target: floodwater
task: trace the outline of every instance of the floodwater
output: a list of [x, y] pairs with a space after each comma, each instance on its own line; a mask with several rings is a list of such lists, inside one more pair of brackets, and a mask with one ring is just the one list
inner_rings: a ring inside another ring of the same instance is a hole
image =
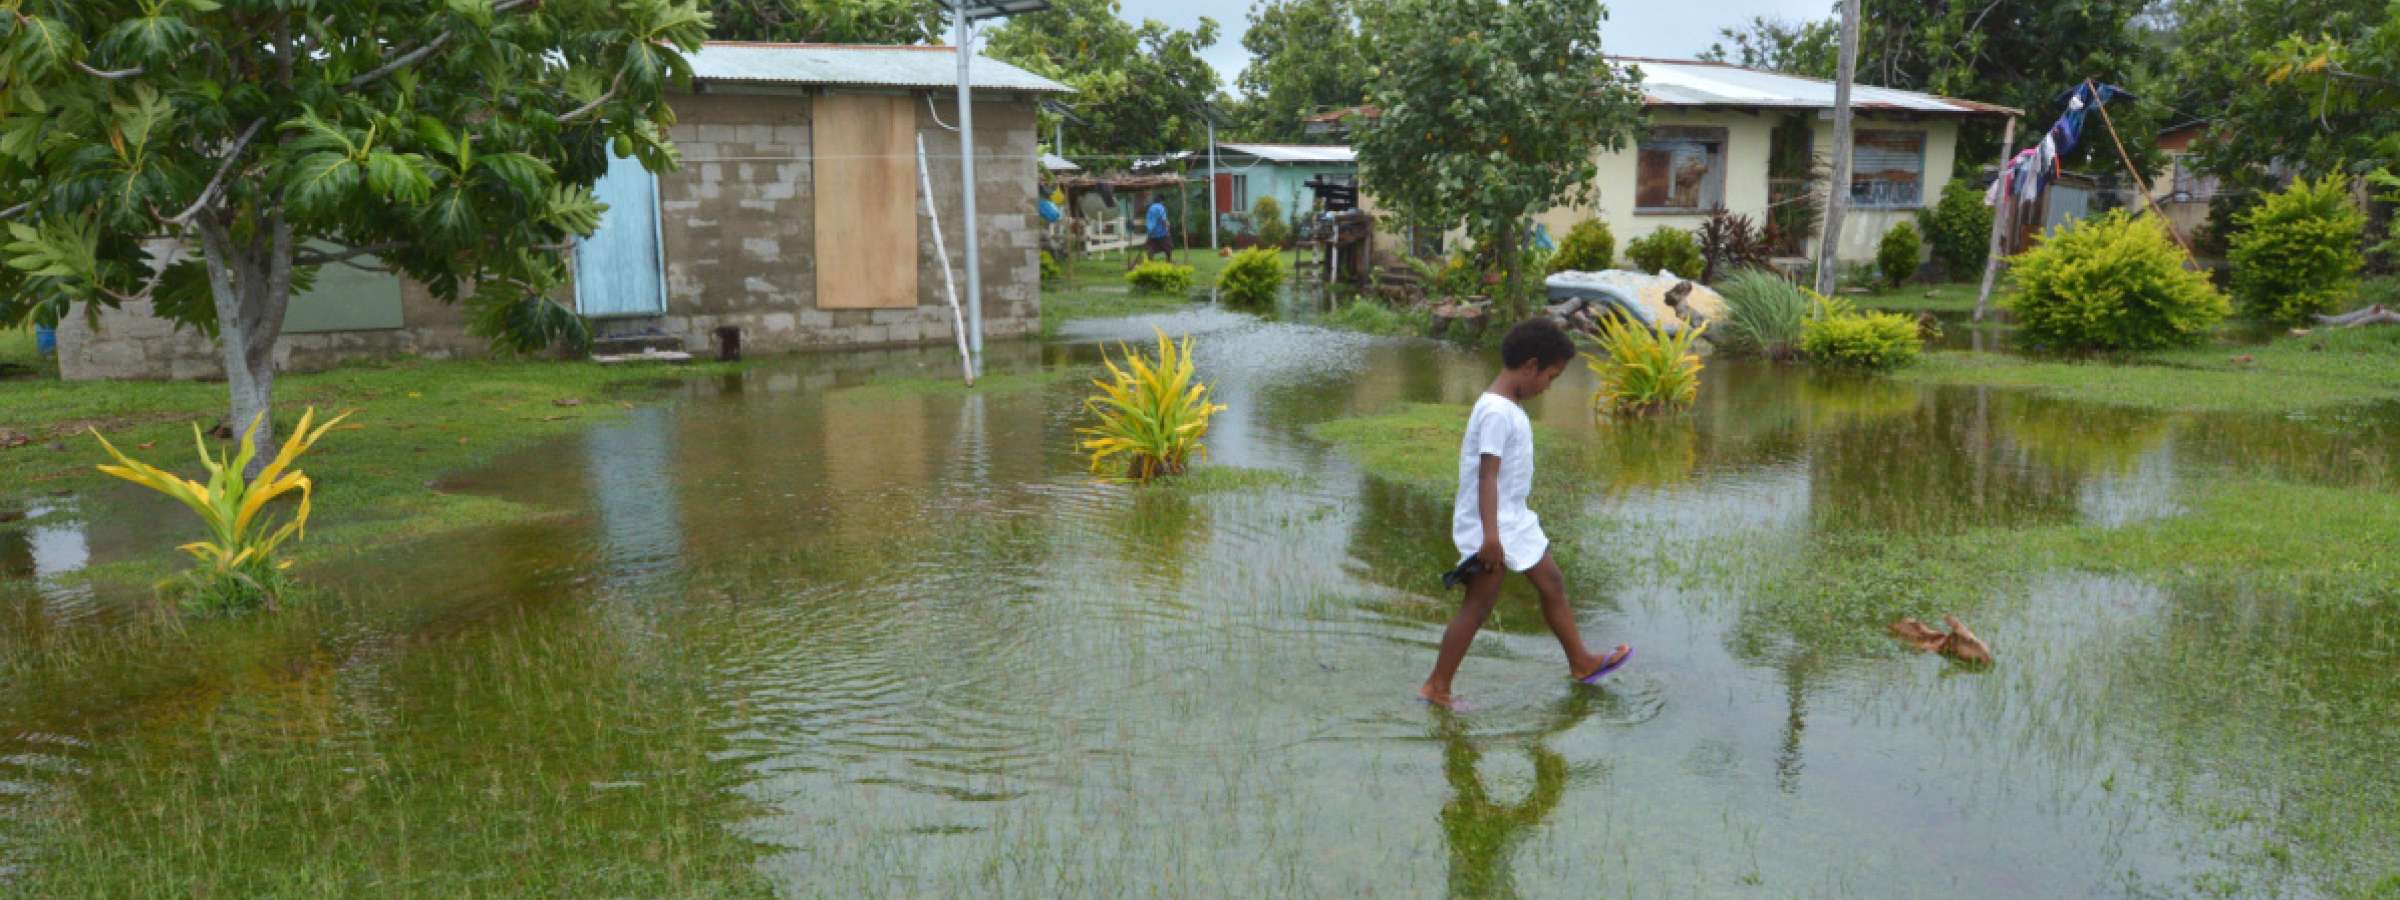
[[[513, 892], [1101, 895], [1663, 896], [2320, 894], [2368, 888], [2399, 867], [2400, 839], [2343, 823], [2392, 821], [2400, 731], [2385, 720], [2329, 735], [2326, 707], [2400, 691], [2400, 613], [2387, 604], [2324, 615], [2246, 585], [2042, 569], [1971, 591], [1970, 622], [2001, 658], [1981, 673], [1892, 649], [1875, 631], [1796, 600], [1795, 581], [1887, 536], [2046, 527], [2131, 528], [2181, 515], [2209, 479], [2256, 475], [2387, 491], [2400, 479], [2400, 408], [2292, 420], [2183, 417], [2078, 406], [1998, 391], [1914, 388], [1788, 368], [1712, 362], [1698, 410], [1665, 424], [1594, 423], [1580, 366], [1534, 406], [1545, 466], [1592, 459], [1586, 489], [1545, 506], [1587, 639], [1640, 647], [1634, 666], [1597, 689], [1572, 684], [1528, 597], [1513, 589], [1460, 674], [1463, 713], [1414, 702], [1455, 595], [1443, 593], [1448, 502], [1365, 472], [1305, 428], [1410, 402], [1469, 403], [1492, 375], [1484, 354], [1423, 341], [1373, 339], [1197, 308], [1171, 315], [1075, 324], [1052, 345], [994, 347], [994, 371], [1089, 370], [1103, 341], [1147, 339], [1153, 325], [1199, 336], [1199, 367], [1220, 403], [1207, 464], [1289, 472], [1287, 484], [1200, 494], [1093, 484], [1072, 445], [1081, 379], [977, 396], [878, 387], [872, 378], [952, 371], [941, 352], [811, 356], [680, 387], [670, 400], [439, 485], [557, 511], [531, 524], [469, 532], [306, 573], [329, 599], [277, 618], [163, 627], [57, 577], [142, 544], [92, 509], [0, 535], [11, 610], [0, 662], [0, 887], [78, 864], [125, 870], [66, 882], [231, 893]], [[1870, 607], [1939, 615], [1905, 580], [1856, 586]]]

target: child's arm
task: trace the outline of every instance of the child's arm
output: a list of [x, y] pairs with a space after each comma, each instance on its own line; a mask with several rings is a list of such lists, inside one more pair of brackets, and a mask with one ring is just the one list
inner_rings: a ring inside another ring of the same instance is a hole
[[1504, 570], [1504, 553], [1498, 531], [1497, 516], [1499, 504], [1497, 478], [1501, 465], [1501, 458], [1487, 453], [1480, 456], [1478, 483], [1478, 503], [1483, 542], [1476, 555], [1486, 566], [1489, 571], [1498, 572]]

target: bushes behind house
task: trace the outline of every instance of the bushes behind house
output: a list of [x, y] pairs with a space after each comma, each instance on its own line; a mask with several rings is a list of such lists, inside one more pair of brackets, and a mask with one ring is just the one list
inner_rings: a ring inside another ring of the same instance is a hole
[[2245, 317], [2275, 324], [2307, 323], [2312, 315], [2326, 313], [2353, 297], [2363, 257], [2360, 251], [2367, 219], [2350, 199], [2350, 179], [2336, 173], [2314, 181], [2301, 178], [2284, 191], [2270, 196], [2242, 216], [2240, 229], [2230, 241], [2229, 261], [2233, 297]]
[[2135, 218], [2122, 209], [2069, 223], [2014, 259], [2012, 269], [2017, 289], [2001, 302], [2019, 319], [2021, 335], [2030, 343], [2063, 351], [2138, 351], [2199, 343], [2230, 313], [2230, 304], [2203, 273], [2185, 268], [2185, 254], [2155, 217]]
[[1126, 273], [1125, 280], [1138, 292], [1179, 294], [1188, 292], [1194, 280], [1194, 267], [1155, 260], [1142, 263]]
[[1636, 269], [1644, 273], [1670, 272], [1687, 279], [1697, 278], [1705, 267], [1704, 259], [1692, 234], [1677, 228], [1661, 228], [1627, 245], [1626, 254]]
[[1982, 192], [1976, 189], [1968, 179], [1954, 178], [1947, 183], [1935, 207], [1921, 215], [1925, 240], [1932, 248], [1932, 259], [1943, 277], [1956, 281], [1973, 277], [1985, 267], [1994, 220], [1993, 209], [1984, 205]]
[[1266, 309], [1272, 306], [1287, 275], [1281, 255], [1269, 247], [1263, 245], [1235, 254], [1221, 271], [1217, 283], [1219, 296], [1224, 304], [1245, 309]]
[[1599, 271], [1613, 268], [1617, 248], [1612, 232], [1604, 221], [1593, 217], [1573, 226], [1550, 259], [1548, 268], [1550, 272], [1571, 271]]
[[1922, 252], [1922, 241], [1915, 226], [1904, 220], [1886, 231], [1879, 246], [1877, 257], [1877, 266], [1881, 281], [1888, 289], [1897, 289], [1913, 276], [1921, 264]]

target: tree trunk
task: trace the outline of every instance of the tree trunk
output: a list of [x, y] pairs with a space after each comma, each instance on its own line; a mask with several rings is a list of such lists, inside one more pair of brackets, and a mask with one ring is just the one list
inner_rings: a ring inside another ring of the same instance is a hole
[[1503, 301], [1495, 306], [1507, 311], [1512, 322], [1524, 318], [1528, 311], [1524, 303], [1523, 292], [1520, 288], [1520, 255], [1517, 245], [1517, 223], [1512, 219], [1502, 223], [1495, 237], [1495, 247], [1501, 259], [1503, 274], [1501, 287]]
[[292, 236], [290, 226], [281, 216], [272, 216], [259, 227], [263, 233], [237, 241], [223, 218], [203, 217], [199, 225], [215, 308], [229, 394], [227, 426], [238, 438], [248, 431], [259, 452], [245, 475], [254, 475], [273, 454], [277, 445], [271, 416], [275, 345], [283, 327], [290, 292], [292, 269]]
[[1858, 0], [1843, 0], [1835, 103], [1832, 172], [1819, 247], [1816, 286], [1817, 292], [1830, 296], [1835, 290], [1838, 272], [1838, 249], [1851, 186], [1854, 136], [1851, 94], [1856, 72], [1859, 38]]

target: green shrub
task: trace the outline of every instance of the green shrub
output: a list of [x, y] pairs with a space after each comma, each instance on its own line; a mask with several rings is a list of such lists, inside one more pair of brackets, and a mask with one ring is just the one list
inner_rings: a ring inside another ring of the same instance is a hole
[[1612, 231], [1604, 221], [1594, 218], [1573, 225], [1549, 261], [1548, 271], [1600, 271], [1613, 268], [1616, 248]]
[[1801, 352], [1814, 363], [1876, 371], [1885, 371], [1914, 363], [1920, 354], [1921, 345], [1916, 323], [1908, 317], [1893, 313], [1850, 313], [1815, 316], [1807, 320], [1800, 333]]
[[1139, 292], [1180, 294], [1188, 292], [1194, 280], [1194, 270], [1191, 266], [1175, 264], [1157, 260], [1143, 262], [1125, 274], [1125, 280]]
[[1954, 281], [1965, 280], [1978, 274], [1985, 267], [1994, 220], [1994, 210], [1984, 205], [1982, 192], [1965, 179], [1955, 178], [1947, 183], [1935, 207], [1921, 215], [1924, 236], [1932, 249], [1932, 258], [1946, 278]]
[[2363, 257], [2360, 251], [2367, 219], [2350, 200], [2350, 179], [2340, 174], [2313, 181], [2303, 178], [2295, 181], [2286, 191], [2271, 195], [2243, 216], [2240, 230], [2232, 239], [2228, 258], [2234, 300], [2245, 317], [2278, 324], [2299, 324], [2352, 298]]
[[1729, 351], [1753, 353], [1777, 359], [1788, 359], [1796, 353], [1804, 324], [1812, 310], [1812, 300], [1802, 288], [1771, 271], [1749, 267], [1726, 277], [1715, 287], [1727, 303], [1727, 319], [1717, 326], [1720, 343]]
[[1638, 270], [1647, 274], [1667, 271], [1686, 279], [1698, 279], [1705, 267], [1704, 259], [1692, 234], [1684, 230], [1672, 228], [1661, 228], [1627, 245], [1626, 255]]
[[1367, 334], [1389, 336], [1420, 336], [1429, 332], [1431, 324], [1430, 316], [1422, 311], [1408, 312], [1397, 310], [1374, 300], [1358, 298], [1323, 317], [1318, 323], [1327, 327]]
[[1291, 235], [1291, 228], [1274, 197], [1261, 195], [1253, 204], [1251, 214], [1260, 246], [1272, 248], [1281, 248], [1288, 245]]
[[1903, 221], [1886, 231], [1879, 246], [1877, 257], [1877, 267], [1883, 283], [1887, 288], [1898, 288], [1914, 275], [1922, 261], [1922, 241], [1914, 225]]
[[1231, 306], [1250, 309], [1266, 309], [1272, 306], [1287, 275], [1282, 257], [1273, 249], [1263, 246], [1236, 253], [1221, 271], [1217, 283], [1218, 293], [1224, 303]]
[[1046, 250], [1040, 252], [1039, 261], [1040, 280], [1044, 284], [1056, 283], [1063, 275], [1062, 269], [1052, 255]]
[[2228, 302], [2203, 273], [2185, 268], [2185, 254], [2155, 217], [2136, 218], [2120, 210], [2072, 222], [2041, 240], [2036, 246], [2014, 258], [2011, 267], [2017, 289], [2001, 301], [2018, 319], [2021, 335], [2031, 343], [2071, 351], [2137, 351], [2198, 343], [2231, 312]]

